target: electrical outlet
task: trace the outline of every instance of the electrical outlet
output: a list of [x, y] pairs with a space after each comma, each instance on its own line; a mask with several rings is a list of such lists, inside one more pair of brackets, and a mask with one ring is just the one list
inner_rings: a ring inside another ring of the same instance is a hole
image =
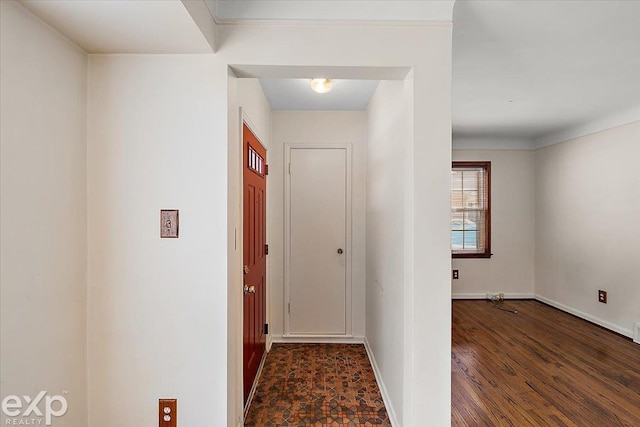
[[486, 299], [492, 301], [497, 302], [495, 301], [500, 301], [504, 300], [504, 293], [501, 293], [487, 292], [486, 297]]
[[177, 427], [177, 399], [159, 399], [159, 427]]
[[458, 269], [454, 269], [452, 273], [452, 278], [455, 279], [459, 279], [459, 271]]
[[598, 293], [598, 302], [606, 304], [607, 302], [607, 292], [603, 290], [599, 290]]

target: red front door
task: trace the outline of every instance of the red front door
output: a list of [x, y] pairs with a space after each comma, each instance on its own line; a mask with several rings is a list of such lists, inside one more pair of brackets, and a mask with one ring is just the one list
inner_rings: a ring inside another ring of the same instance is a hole
[[266, 321], [266, 253], [265, 249], [266, 225], [266, 151], [255, 136], [246, 125], [243, 125], [243, 192], [244, 278], [243, 315], [244, 319], [243, 338], [244, 398], [246, 402], [257, 373], [266, 345], [265, 325]]

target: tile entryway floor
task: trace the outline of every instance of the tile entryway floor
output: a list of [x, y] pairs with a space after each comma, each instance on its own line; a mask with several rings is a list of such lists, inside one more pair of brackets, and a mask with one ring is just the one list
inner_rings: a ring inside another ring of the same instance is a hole
[[391, 426], [364, 344], [274, 344], [266, 359], [253, 400], [245, 421], [245, 426], [329, 426], [334, 427]]

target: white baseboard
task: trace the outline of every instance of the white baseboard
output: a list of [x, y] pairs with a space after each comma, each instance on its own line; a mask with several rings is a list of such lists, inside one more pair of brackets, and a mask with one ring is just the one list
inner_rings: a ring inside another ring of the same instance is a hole
[[348, 344], [364, 344], [364, 337], [358, 336], [350, 336], [346, 337], [338, 336], [325, 336], [321, 337], [313, 336], [294, 336], [272, 335], [271, 339], [272, 343], [325, 343]]
[[268, 334], [267, 336], [266, 343], [266, 350], [268, 353], [271, 349], [273, 342], [273, 336], [272, 334]]
[[[480, 293], [456, 293], [452, 294], [452, 299], [483, 299], [481, 300], [487, 299], [487, 292]], [[530, 293], [514, 293], [504, 292], [504, 299], [534, 299], [534, 294]], [[500, 292], [499, 290], [495, 293]]]
[[364, 336], [364, 344], [372, 366], [376, 380], [378, 384], [382, 398], [390, 420], [392, 427], [398, 427], [399, 425], [394, 407], [391, 403], [386, 387], [382, 378], [381, 373], [378, 366], [368, 340]]
[[256, 391], [257, 385], [261, 376], [268, 352], [269, 351], [265, 351], [260, 362], [255, 378], [246, 403], [243, 409], [243, 419], [246, 418], [249, 409]]
[[622, 335], [633, 339], [633, 331], [614, 324], [581, 311], [570, 307], [563, 304], [536, 294], [534, 299], [574, 315], [595, 324], [618, 333]]

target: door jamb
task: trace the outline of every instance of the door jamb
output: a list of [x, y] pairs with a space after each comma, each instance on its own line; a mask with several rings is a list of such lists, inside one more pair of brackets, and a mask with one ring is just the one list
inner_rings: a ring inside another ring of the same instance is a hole
[[[353, 315], [352, 304], [352, 143], [346, 142], [329, 144], [313, 143], [285, 143], [284, 181], [285, 185], [284, 192], [285, 207], [284, 212], [284, 228], [285, 232], [284, 241], [284, 294], [283, 309], [284, 325], [283, 338], [290, 338], [311, 337], [318, 338], [353, 337], [352, 320]], [[290, 227], [291, 215], [290, 211], [291, 203], [290, 197], [291, 181], [291, 176], [288, 172], [288, 166], [290, 162], [292, 149], [301, 149], [299, 148], [314, 149], [346, 149], [346, 205], [345, 268], [345, 334], [329, 335], [292, 334], [290, 328], [290, 317], [287, 309], [291, 294], [290, 277], [290, 262], [291, 250], [290, 246], [291, 232]]]

